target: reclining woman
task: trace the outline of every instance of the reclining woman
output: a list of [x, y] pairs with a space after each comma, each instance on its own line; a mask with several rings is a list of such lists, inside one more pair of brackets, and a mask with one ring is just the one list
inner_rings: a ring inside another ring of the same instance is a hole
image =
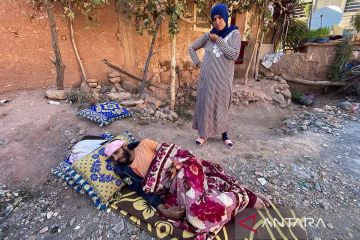
[[151, 139], [145, 139], [141, 141], [128, 144], [120, 140], [115, 140], [107, 145], [104, 153], [115, 161], [115, 172], [135, 191], [141, 196], [164, 217], [168, 219], [178, 220], [179, 225], [195, 233], [198, 239], [212, 239], [221, 229], [238, 212], [246, 208], [252, 208], [259, 209], [269, 207], [271, 203], [268, 198], [260, 194], [255, 194], [239, 184], [235, 178], [230, 176], [217, 164], [197, 158], [190, 151], [182, 149], [175, 145], [167, 144], [161, 144]]

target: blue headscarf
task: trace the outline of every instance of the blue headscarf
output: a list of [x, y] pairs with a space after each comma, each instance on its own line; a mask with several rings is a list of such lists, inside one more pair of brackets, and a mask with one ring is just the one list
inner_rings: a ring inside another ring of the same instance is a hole
[[212, 33], [216, 34], [221, 37], [224, 38], [234, 30], [239, 28], [238, 27], [233, 25], [228, 26], [228, 22], [229, 14], [227, 6], [224, 4], [218, 4], [214, 6], [211, 11], [211, 18], [213, 21], [214, 16], [218, 15], [222, 17], [224, 20], [226, 24], [226, 25], [223, 30], [219, 31], [220, 30], [217, 30], [213, 27], [210, 33]]

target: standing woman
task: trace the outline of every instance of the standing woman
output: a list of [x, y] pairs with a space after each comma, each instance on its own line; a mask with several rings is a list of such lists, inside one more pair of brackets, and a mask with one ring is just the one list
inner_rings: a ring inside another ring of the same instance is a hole
[[[229, 119], [228, 114], [231, 101], [231, 91], [233, 79], [235, 62], [239, 55], [241, 42], [240, 33], [235, 26], [228, 26], [228, 22], [229, 14], [227, 6], [223, 4], [217, 4], [211, 9], [211, 14], [213, 29], [205, 34], [193, 43], [189, 50], [190, 56], [195, 66], [200, 67], [200, 77], [198, 81], [197, 96], [195, 113], [193, 123], [193, 129], [198, 130], [199, 138], [195, 141], [196, 145], [202, 145], [208, 138], [222, 133], [222, 139], [228, 148], [232, 148], [233, 144], [228, 135], [229, 125]], [[203, 62], [200, 61], [195, 51], [202, 48], [206, 49]]]

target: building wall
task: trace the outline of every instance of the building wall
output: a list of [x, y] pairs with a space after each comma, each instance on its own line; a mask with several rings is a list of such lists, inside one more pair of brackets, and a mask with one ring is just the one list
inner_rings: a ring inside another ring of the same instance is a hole
[[[0, 47], [2, 54], [0, 61], [0, 92], [23, 89], [47, 87], [55, 84], [55, 69], [49, 58], [53, 56], [50, 33], [47, 17], [44, 11], [36, 11], [30, 3], [23, 1], [0, 1]], [[88, 22], [82, 14], [76, 14], [74, 24], [75, 36], [78, 47], [88, 78], [96, 78], [105, 82], [109, 69], [100, 61], [104, 58], [136, 75], [140, 75], [143, 70], [151, 40], [151, 36], [146, 33], [142, 36], [137, 33], [133, 24], [126, 16], [119, 16], [119, 25], [117, 21], [117, 16], [114, 6], [110, 5], [99, 10], [97, 16], [98, 24], [94, 25]], [[60, 48], [65, 67], [65, 86], [73, 86], [80, 83], [80, 70], [73, 51], [67, 22], [61, 15], [63, 9], [55, 9]], [[188, 46], [204, 33], [193, 31], [192, 25], [182, 22], [181, 31], [177, 39], [177, 60], [179, 65], [190, 60], [188, 53]], [[169, 37], [167, 33], [167, 22], [165, 19], [159, 31], [154, 51], [156, 52], [151, 62], [151, 69], [156, 69], [161, 62], [170, 60], [171, 49]]]

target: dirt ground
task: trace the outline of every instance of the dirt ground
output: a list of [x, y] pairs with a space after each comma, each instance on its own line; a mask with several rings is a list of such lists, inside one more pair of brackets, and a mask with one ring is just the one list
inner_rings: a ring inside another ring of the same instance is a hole
[[[138, 122], [132, 119], [119, 120], [106, 127], [99, 127], [95, 124], [76, 116], [76, 107], [63, 101], [60, 105], [50, 105], [44, 97], [44, 90], [14, 92], [0, 95], [0, 99], [8, 99], [12, 101], [0, 106], [0, 191], [0, 197], [24, 196], [19, 204], [9, 215], [0, 214], [0, 239], [151, 239], [148, 235], [114, 213], [100, 212], [96, 210], [88, 199], [73, 192], [64, 185], [50, 173], [50, 169], [57, 166], [73, 143], [81, 138], [78, 131], [85, 130], [85, 135], [98, 135], [106, 131], [116, 135], [127, 129], [137, 138], [151, 138], [163, 142], [175, 143], [185, 148], [193, 150], [197, 155], [221, 164], [244, 184], [255, 191], [261, 192], [271, 197], [274, 202], [293, 208], [302, 216], [310, 216], [316, 219], [322, 218], [327, 227], [307, 227], [309, 239], [360, 239], [360, 225], [358, 219], [360, 211], [360, 121], [346, 123], [338, 136], [308, 132], [293, 136], [284, 135], [277, 131], [282, 125], [282, 121], [291, 114], [301, 112], [303, 108], [293, 105], [286, 109], [277, 108], [271, 105], [265, 106], [232, 107], [230, 116], [232, 125], [231, 135], [236, 145], [233, 149], [226, 149], [218, 137], [209, 141], [201, 147], [196, 147], [193, 140], [198, 136], [191, 128], [191, 122], [180, 125], [165, 121], [151, 120]], [[124, 223], [120, 232], [114, 231], [113, 227], [120, 222]], [[261, 185], [257, 179], [264, 175], [267, 181], [266, 185]], [[320, 191], [309, 185], [311, 181], [320, 186]], [[48, 219], [46, 216], [49, 211], [58, 213]], [[3, 211], [6, 206], [2, 204], [0, 210]], [[319, 102], [320, 108], [323, 103], [326, 99]], [[43, 233], [39, 233], [45, 228], [49, 229]]]

